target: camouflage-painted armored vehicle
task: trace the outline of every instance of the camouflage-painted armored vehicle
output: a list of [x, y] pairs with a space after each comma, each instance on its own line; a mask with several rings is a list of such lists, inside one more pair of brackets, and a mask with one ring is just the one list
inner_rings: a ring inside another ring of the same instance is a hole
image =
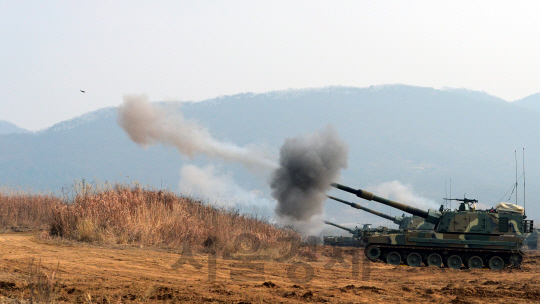
[[324, 221], [325, 224], [334, 226], [343, 230], [347, 231], [352, 234], [352, 239], [345, 245], [343, 245], [345, 239], [331, 239], [337, 237], [330, 236], [324, 237], [324, 245], [343, 246], [362, 247], [365, 245], [364, 238], [365, 236], [369, 236], [377, 234], [385, 234], [389, 233], [389, 228], [382, 226], [373, 229], [371, 224], [364, 224], [362, 228], [357, 227], [353, 229], [342, 226], [328, 221]]
[[323, 236], [323, 244], [326, 245], [344, 247], [361, 247], [359, 244], [358, 239], [356, 239], [352, 236]]
[[339, 202], [346, 204], [354, 208], [365, 211], [386, 219], [391, 220], [394, 224], [400, 225], [398, 229], [421, 230], [434, 230], [434, 225], [425, 221], [422, 217], [416, 216], [406, 216], [404, 215], [400, 217], [398, 216], [392, 216], [367, 208], [355, 203], [350, 202], [331, 196], [327, 196], [327, 197]]
[[352, 188], [334, 183], [334, 187], [354, 194], [363, 199], [376, 201], [422, 218], [427, 222], [435, 225], [434, 231], [406, 231], [366, 237], [367, 246], [364, 251], [366, 256], [373, 261], [380, 260], [392, 265], [398, 265], [403, 262], [410, 266], [415, 267], [425, 265], [441, 267], [443, 265], [450, 268], [459, 269], [464, 265], [469, 268], [480, 268], [487, 266], [493, 270], [499, 270], [508, 265], [519, 266], [524, 256], [521, 250], [524, 234], [533, 232], [533, 220], [525, 220], [524, 212], [514, 212], [508, 209], [474, 210], [469, 200], [464, 199], [457, 210], [444, 210], [442, 206], [439, 211], [431, 210], [426, 211], [407, 205], [382, 198], [364, 190]]
[[324, 221], [325, 223], [347, 231], [353, 235], [351, 236], [346, 237], [340, 236], [324, 236], [323, 239], [323, 244], [326, 245], [336, 246], [355, 247], [360, 247], [356, 229], [352, 229], [336, 224], [326, 221]]

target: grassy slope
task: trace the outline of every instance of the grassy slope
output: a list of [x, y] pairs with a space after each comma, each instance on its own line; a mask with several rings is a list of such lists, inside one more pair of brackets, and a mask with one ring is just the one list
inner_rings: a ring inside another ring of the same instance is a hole
[[138, 186], [115, 185], [96, 190], [91, 189], [77, 190], [73, 200], [66, 202], [56, 196], [18, 192], [0, 191], [0, 224], [3, 229], [13, 231], [43, 229], [48, 230], [51, 236], [99, 244], [124, 244], [170, 248], [182, 248], [183, 244], [188, 244], [197, 251], [216, 251], [227, 254], [249, 249], [250, 245], [273, 251], [279, 250], [284, 238], [299, 240], [300, 236], [294, 231], [276, 226], [263, 219], [241, 214], [235, 209], [209, 205], [187, 197], [182, 197], [170, 192], [144, 189]]

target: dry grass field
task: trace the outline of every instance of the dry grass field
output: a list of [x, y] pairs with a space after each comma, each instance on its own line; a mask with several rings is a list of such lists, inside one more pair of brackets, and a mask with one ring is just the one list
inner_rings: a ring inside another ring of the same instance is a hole
[[5, 233], [0, 234], [0, 303], [109, 303], [168, 302], [213, 303], [299, 303], [312, 302], [335, 303], [521, 303], [540, 302], [540, 252], [528, 251], [522, 269], [505, 269], [501, 271], [436, 269], [431, 267], [414, 268], [366, 262], [359, 250], [306, 245], [299, 242], [297, 233], [239, 214], [233, 210], [213, 207], [168, 193], [137, 188], [116, 187], [111, 189], [80, 194], [69, 204], [55, 197], [14, 193], [0, 194], [0, 217]]
[[213, 206], [192, 198], [182, 197], [168, 191], [147, 190], [137, 185], [132, 186], [122, 185], [109, 186], [93, 189], [88, 186], [76, 190], [72, 200], [66, 202], [54, 196], [14, 192], [0, 192], [0, 226], [5, 231], [47, 230], [49, 236], [101, 245], [126, 244], [140, 246], [150, 246], [162, 248], [178, 248], [187, 243], [197, 252], [210, 252], [231, 253], [235, 252], [234, 239], [241, 234], [251, 234], [260, 241], [260, 249], [277, 254], [282, 238], [295, 239], [297, 246], [300, 242], [300, 235], [294, 231], [270, 224], [267, 220], [241, 214], [235, 209], [224, 206]]

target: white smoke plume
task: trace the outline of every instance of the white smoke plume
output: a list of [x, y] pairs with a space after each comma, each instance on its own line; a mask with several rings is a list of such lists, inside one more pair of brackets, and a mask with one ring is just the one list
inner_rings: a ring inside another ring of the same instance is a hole
[[274, 207], [275, 203], [263, 197], [260, 191], [249, 191], [239, 186], [235, 181], [232, 174], [226, 174], [220, 173], [218, 169], [214, 166], [210, 165], [203, 168], [193, 165], [186, 165], [181, 168], [180, 174], [181, 178], [179, 184], [179, 190], [183, 193], [196, 197], [200, 197], [205, 199], [212, 203], [218, 203], [239, 208], [245, 207], [251, 210], [253, 208], [262, 210], [262, 208], [270, 210]]
[[413, 188], [409, 185], [403, 185], [400, 181], [394, 180], [396, 181], [386, 182], [381, 184], [372, 189], [373, 193], [378, 196], [392, 200], [418, 208], [423, 210], [434, 209], [438, 210], [439, 206], [436, 202], [430, 199], [421, 196], [415, 193]]
[[304, 136], [287, 139], [280, 151], [279, 167], [273, 172], [270, 184], [272, 191], [272, 195], [278, 202], [276, 209], [276, 214], [283, 218], [294, 221], [306, 222], [315, 221], [323, 212], [323, 205], [326, 198], [326, 192], [331, 189], [330, 183], [339, 179], [340, 175], [340, 170], [347, 167], [348, 145], [340, 139], [336, 132], [330, 125], [326, 129]]
[[190, 120], [186, 120], [179, 111], [168, 111], [165, 107], [149, 103], [149, 97], [145, 94], [140, 95], [124, 95], [124, 101], [118, 109], [118, 124], [123, 128], [133, 141], [143, 146], [153, 145], [157, 143], [172, 146], [179, 150], [182, 154], [192, 157], [197, 154], [203, 154], [211, 158], [219, 158], [226, 161], [238, 162], [251, 169], [266, 170], [277, 168], [277, 164], [255, 148], [240, 147], [234, 144], [215, 140], [207, 129]]

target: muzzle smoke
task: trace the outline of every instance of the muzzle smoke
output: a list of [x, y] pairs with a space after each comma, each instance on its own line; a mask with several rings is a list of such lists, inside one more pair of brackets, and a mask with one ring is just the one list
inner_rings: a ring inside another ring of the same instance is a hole
[[181, 113], [174, 111], [167, 111], [165, 107], [151, 104], [147, 95], [124, 95], [124, 103], [120, 105], [118, 112], [118, 124], [123, 128], [133, 141], [143, 146], [153, 145], [157, 143], [172, 146], [185, 155], [192, 157], [197, 154], [203, 154], [212, 158], [219, 158], [226, 161], [238, 162], [249, 168], [267, 170], [276, 168], [277, 164], [255, 149], [240, 147], [231, 143], [221, 142], [212, 137], [209, 131], [193, 121], [186, 120]]
[[276, 209], [276, 214], [282, 217], [298, 221], [309, 221], [316, 215], [323, 214], [323, 204], [326, 198], [325, 193], [331, 188], [330, 183], [339, 179], [340, 170], [347, 167], [348, 145], [338, 137], [337, 133], [330, 125], [325, 130], [319, 131], [309, 135], [296, 138], [287, 139], [280, 151], [279, 169], [274, 170], [270, 184], [272, 191], [272, 195], [278, 202]]
[[[348, 147], [338, 136], [336, 131], [330, 126], [323, 130], [308, 135], [287, 139], [280, 150], [279, 165], [262, 151], [254, 148], [240, 147], [234, 144], [219, 141], [212, 137], [209, 131], [193, 121], [186, 120], [179, 111], [168, 111], [162, 106], [150, 104], [148, 95], [125, 95], [123, 104], [119, 107], [118, 123], [126, 132], [133, 141], [143, 146], [147, 146], [159, 143], [175, 147], [183, 154], [192, 157], [197, 154], [203, 154], [211, 158], [240, 163], [249, 168], [264, 172], [271, 172], [270, 186], [272, 195], [277, 201], [275, 212], [283, 221], [294, 224], [307, 224], [317, 215], [322, 215], [325, 192], [330, 189], [330, 183], [339, 179], [340, 170], [347, 167]], [[195, 170], [191, 167], [182, 170], [182, 183], [193, 188], [205, 189], [209, 183], [208, 176], [218, 176], [213, 171], [209, 175], [200, 170]], [[217, 185], [234, 184], [222, 178], [210, 184]], [[241, 188], [229, 193], [246, 193]], [[201, 181], [202, 174], [207, 179], [202, 182]], [[221, 193], [228, 192], [222, 189]]]

